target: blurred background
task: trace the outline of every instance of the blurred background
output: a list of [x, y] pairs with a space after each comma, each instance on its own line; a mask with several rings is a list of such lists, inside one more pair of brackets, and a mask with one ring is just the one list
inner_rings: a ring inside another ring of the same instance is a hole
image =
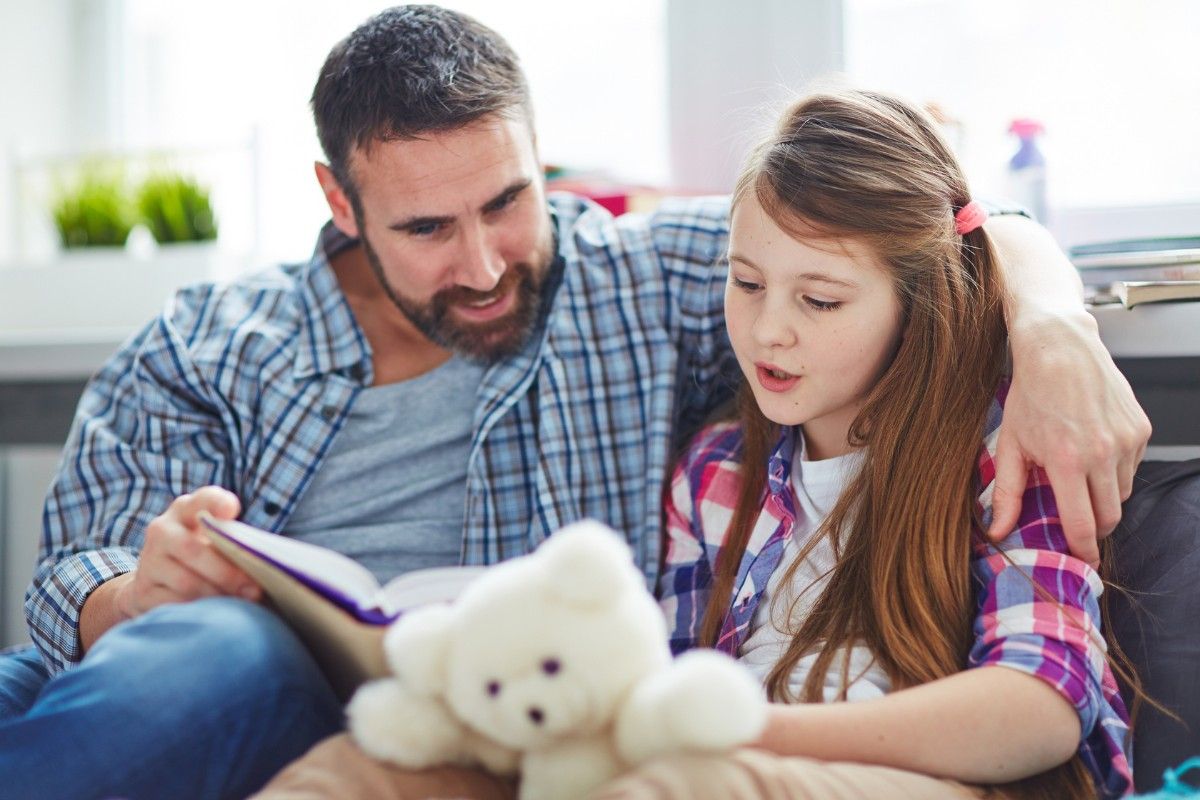
[[[596, 4], [537, 0], [463, 0], [449, 5], [473, 15], [507, 37], [521, 56], [532, 84], [541, 156], [558, 174], [617, 209], [644, 207], [664, 192], [727, 192], [743, 154], [789, 95], [814, 85], [847, 84], [895, 91], [936, 108], [979, 196], [1016, 198], [1035, 209], [1065, 247], [1114, 238], [1200, 235], [1200, 3], [1190, 0], [614, 0]], [[40, 505], [79, 391], [90, 372], [160, 306], [172, 287], [189, 280], [226, 278], [274, 261], [307, 259], [327, 211], [311, 170], [320, 154], [307, 102], [320, 65], [333, 43], [386, 4], [364, 0], [0, 0], [0, 534], [0, 645], [25, 637], [19, 611], [40, 528]]]
[[[1013, 119], [1032, 118], [1044, 125], [1046, 221], [1088, 208], [1200, 202], [1200, 72], [1193, 53], [1200, 38], [1200, 5], [1192, 0], [747, 0], [616, 0], [595, 4], [524, 0], [467, 0], [451, 4], [497, 29], [515, 45], [532, 81], [542, 155], [547, 163], [638, 186], [689, 191], [726, 191], [745, 147], [786, 93], [833, 80], [895, 91], [940, 107], [979, 194], [1009, 194], [1004, 172], [1018, 142], [1008, 131]], [[326, 212], [310, 167], [320, 154], [306, 102], [320, 65], [331, 44], [384, 4], [362, 0], [212, 0], [203, 4], [178, 0], [3, 0], [0, 4], [0, 97], [5, 98], [0, 143], [0, 267], [53, 258], [61, 248], [49, 210], [73, 167], [117, 161], [134, 183], [150, 165], [184, 171], [210, 189], [224, 249], [264, 260], [306, 258]]]

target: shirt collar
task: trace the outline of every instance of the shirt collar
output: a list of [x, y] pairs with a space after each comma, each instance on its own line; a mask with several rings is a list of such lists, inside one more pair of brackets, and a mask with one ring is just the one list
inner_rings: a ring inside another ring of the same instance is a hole
[[346, 236], [330, 221], [322, 228], [312, 257], [301, 273], [299, 296], [305, 323], [294, 369], [294, 377], [304, 378], [347, 369], [360, 383], [370, 383], [372, 376], [371, 349], [347, 302], [331, 265], [332, 258], [359, 243], [357, 239]]
[[786, 426], [781, 428], [779, 436], [768, 460], [768, 490], [773, 495], [779, 495], [787, 492], [793, 463], [799, 438], [799, 428], [794, 426]]

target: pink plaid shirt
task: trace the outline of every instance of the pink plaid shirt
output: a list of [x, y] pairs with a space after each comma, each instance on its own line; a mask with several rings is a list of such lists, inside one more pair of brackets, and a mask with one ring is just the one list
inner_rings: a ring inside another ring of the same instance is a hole
[[[997, 547], [976, 531], [970, 567], [976, 592], [975, 640], [968, 657], [968, 668], [1000, 664], [1043, 679], [1071, 703], [1080, 716], [1082, 735], [1079, 751], [1103, 797], [1121, 796], [1132, 790], [1127, 714], [1099, 637], [1101, 580], [1088, 565], [1070, 555], [1047, 476], [1039, 468], [1031, 476], [1016, 529]], [[668, 546], [660, 590], [675, 653], [695, 647], [711, 581], [711, 569], [721, 549], [737, 498], [741, 435], [737, 427], [728, 423], [705, 428], [693, 441], [677, 468], [666, 503]], [[798, 439], [795, 429], [786, 429], [771, 456], [763, 509], [739, 566], [728, 616], [716, 648], [736, 656], [749, 635], [751, 622], [772, 573], [780, 567], [784, 549], [794, 530], [798, 505], [789, 477]], [[1005, 390], [990, 411], [985, 444], [979, 457], [979, 508], [985, 528], [990, 522], [995, 473], [994, 456]]]

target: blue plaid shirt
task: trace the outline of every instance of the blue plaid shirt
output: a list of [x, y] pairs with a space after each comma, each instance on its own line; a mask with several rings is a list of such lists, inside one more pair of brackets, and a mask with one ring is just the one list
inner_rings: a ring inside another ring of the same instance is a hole
[[[329, 259], [352, 242], [327, 225], [310, 263], [277, 268], [233, 284], [192, 286], [174, 295], [161, 315], [129, 340], [90, 382], [81, 399], [59, 471], [46, 502], [40, 562], [25, 602], [31, 634], [51, 669], [60, 670], [82, 658], [77, 626], [84, 601], [99, 584], [134, 568], [147, 524], [177, 496], [208, 484], [221, 484], [241, 496], [245, 522], [281, 532], [363, 387], [372, 383], [371, 350], [339, 288]], [[483, 565], [528, 552], [555, 529], [580, 518], [593, 517], [625, 532], [651, 585], [659, 569], [662, 490], [676, 446], [728, 392], [737, 369], [724, 332], [722, 312], [729, 203], [717, 198], [668, 201], [653, 215], [616, 218], [572, 196], [550, 197], [559, 253], [549, 278], [545, 321], [521, 353], [489, 368], [480, 387], [469, 461], [462, 562]]]

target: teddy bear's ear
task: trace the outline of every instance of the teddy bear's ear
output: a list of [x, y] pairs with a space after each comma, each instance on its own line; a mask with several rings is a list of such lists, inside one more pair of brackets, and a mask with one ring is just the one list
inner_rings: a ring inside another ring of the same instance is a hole
[[544, 575], [551, 592], [564, 602], [581, 607], [601, 607], [633, 586], [645, 587], [640, 571], [633, 565], [630, 548], [615, 531], [595, 521], [587, 520], [567, 526], [552, 535], [538, 548], [536, 555], [545, 569]]
[[384, 651], [389, 665], [393, 671], [409, 689], [423, 695], [438, 695], [443, 694], [452, 634], [453, 609], [449, 606], [435, 605], [409, 611], [390, 627], [384, 638]]

